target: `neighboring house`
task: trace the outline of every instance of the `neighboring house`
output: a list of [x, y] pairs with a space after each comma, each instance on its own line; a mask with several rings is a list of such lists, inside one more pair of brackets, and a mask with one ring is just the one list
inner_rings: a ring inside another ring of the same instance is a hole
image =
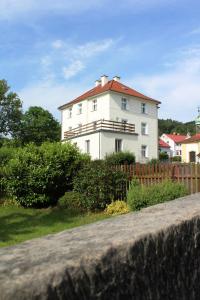
[[182, 144], [182, 162], [188, 163], [191, 162], [200, 162], [200, 133], [199, 133], [195, 135], [183, 141], [182, 140], [181, 146]]
[[174, 134], [165, 134], [165, 133], [159, 138], [170, 146], [170, 157], [179, 156], [181, 156], [182, 155], [181, 150], [181, 142], [187, 138], [188, 137], [184, 135]]
[[167, 153], [170, 158], [171, 153], [170, 152], [170, 148], [169, 144], [165, 143], [163, 140], [159, 139], [159, 152], [161, 153], [162, 152]]
[[90, 154], [93, 159], [103, 159], [107, 154], [127, 150], [135, 154], [137, 161], [144, 162], [158, 157], [158, 106], [160, 102], [144, 95], [131, 88], [120, 83], [120, 77], [115, 77], [109, 81], [107, 76], [103, 75], [101, 79], [96, 81], [95, 87], [85, 93], [77, 98], [59, 107], [62, 114], [62, 141], [70, 141], [78, 146], [82, 151]]

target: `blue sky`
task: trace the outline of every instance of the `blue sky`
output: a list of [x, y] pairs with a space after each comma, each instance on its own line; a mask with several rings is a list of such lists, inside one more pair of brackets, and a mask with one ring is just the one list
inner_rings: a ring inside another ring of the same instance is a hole
[[183, 121], [192, 120], [197, 114], [197, 108], [200, 104], [200, 2], [193, 0], [100, 0], [39, 0], [0, 0], [0, 78], [6, 79], [13, 90], [17, 92], [23, 101], [25, 110], [32, 105], [39, 105], [51, 111], [57, 119], [61, 118], [56, 107], [69, 101], [94, 86], [94, 81], [103, 74], [107, 74], [110, 78], [120, 74], [122, 82], [162, 102], [159, 113], [160, 118], [171, 118]]

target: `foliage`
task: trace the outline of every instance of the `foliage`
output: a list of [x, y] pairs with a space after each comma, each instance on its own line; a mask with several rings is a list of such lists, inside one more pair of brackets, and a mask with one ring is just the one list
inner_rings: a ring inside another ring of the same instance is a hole
[[20, 207], [20, 205], [15, 199], [9, 198], [11, 199], [3, 199], [0, 204], [0, 206], [5, 207]]
[[163, 133], [171, 134], [175, 132], [181, 134], [185, 135], [189, 132], [191, 135], [195, 134], [195, 122], [190, 122], [184, 123], [170, 119], [165, 119], [167, 120], [162, 119], [158, 120], [159, 134], [160, 137]]
[[126, 202], [125, 201], [117, 200], [118, 201], [114, 201], [110, 203], [110, 204], [106, 206], [105, 213], [109, 215], [113, 215], [124, 214], [129, 212], [129, 208]]
[[165, 152], [160, 152], [159, 155], [159, 160], [162, 161], [167, 161], [169, 159], [169, 155]]
[[147, 163], [150, 165], [154, 165], [159, 164], [159, 159], [152, 159]]
[[63, 208], [65, 208], [71, 210], [79, 210], [79, 211], [83, 210], [83, 208], [81, 204], [81, 196], [78, 192], [72, 191], [67, 191], [60, 199], [59, 197], [58, 203], [58, 207]]
[[67, 191], [72, 189], [72, 180], [84, 161], [90, 159], [86, 156], [81, 154], [75, 146], [69, 143], [62, 144], [60, 143], [50, 143], [46, 142], [40, 146], [30, 144], [23, 148], [20, 148], [16, 150], [13, 158], [8, 163], [5, 169], [4, 175], [6, 184], [6, 190], [10, 196], [14, 196], [21, 205], [27, 207], [43, 207], [56, 204], [59, 197], [63, 195]]
[[145, 207], [168, 201], [184, 196], [188, 194], [188, 191], [186, 187], [182, 184], [175, 182], [173, 182], [169, 180], [170, 181], [164, 181], [163, 183], [155, 184], [150, 186], [138, 185], [132, 184], [128, 192], [127, 199], [129, 205], [132, 210], [138, 210], [144, 207]]
[[134, 164], [135, 162], [135, 155], [132, 153], [128, 151], [124, 151], [126, 152], [118, 152], [110, 154], [106, 156], [105, 160], [107, 164], [113, 165]]
[[173, 158], [172, 156], [172, 161], [175, 162], [181, 162], [181, 156], [174, 156]]
[[25, 113], [23, 116], [22, 121], [20, 135], [20, 139], [23, 144], [27, 144], [28, 143], [33, 142], [38, 145], [39, 145], [46, 141], [58, 141], [60, 140], [61, 132], [61, 128], [59, 122], [56, 120], [54, 118], [50, 112], [40, 107], [34, 106], [35, 107], [30, 107]]
[[0, 80], [0, 137], [6, 136], [9, 135], [13, 137], [17, 136], [20, 126], [22, 114], [22, 103], [17, 94], [10, 91], [10, 88], [5, 80]]
[[89, 210], [103, 209], [115, 199], [116, 195], [123, 192], [126, 182], [126, 176], [123, 172], [119, 171], [112, 170], [112, 169], [106, 162], [102, 161], [92, 161], [84, 166], [82, 170], [78, 173], [74, 181], [74, 190], [78, 192], [82, 195], [82, 206]]

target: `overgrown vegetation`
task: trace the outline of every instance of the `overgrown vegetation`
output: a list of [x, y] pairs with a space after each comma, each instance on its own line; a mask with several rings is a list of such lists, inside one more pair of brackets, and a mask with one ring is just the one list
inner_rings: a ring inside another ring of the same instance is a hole
[[130, 188], [128, 192], [127, 199], [128, 204], [132, 210], [139, 210], [142, 208], [160, 203], [168, 201], [184, 196], [188, 194], [188, 191], [186, 187], [182, 184], [175, 182], [173, 182], [169, 180], [162, 183], [159, 183], [149, 186], [140, 185], [136, 179], [131, 182]]
[[105, 213], [109, 215], [116, 215], [128, 213], [130, 210], [126, 202], [121, 200], [117, 200], [110, 203], [110, 204], [106, 206]]
[[38, 147], [34, 144], [30, 144], [25, 147], [21, 148], [15, 150], [13, 158], [9, 160], [4, 169], [4, 182], [6, 191], [10, 196], [15, 198], [23, 207], [45, 207], [56, 204], [59, 197], [63, 195], [67, 191], [72, 190], [73, 186], [73, 179], [85, 161], [89, 160], [88, 156], [81, 154], [75, 146], [69, 143], [62, 144], [60, 143], [45, 143]]
[[123, 193], [124, 189], [124, 184], [126, 184], [126, 175], [120, 171], [116, 171], [112, 168], [104, 161], [93, 161], [85, 165], [79, 172], [75, 178], [74, 183], [74, 190], [82, 195], [82, 203], [83, 207], [89, 210], [104, 209], [106, 205], [111, 203], [117, 197], [118, 193]]
[[135, 162], [135, 155], [132, 153], [128, 151], [123, 151], [125, 152], [119, 152], [110, 154], [106, 156], [105, 160], [107, 164], [112, 165], [119, 165], [128, 164], [128, 165], [136, 163]]

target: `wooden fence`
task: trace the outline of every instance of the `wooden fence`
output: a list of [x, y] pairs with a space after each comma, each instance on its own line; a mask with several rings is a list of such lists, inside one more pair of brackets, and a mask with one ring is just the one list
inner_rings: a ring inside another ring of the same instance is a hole
[[137, 164], [133, 165], [124, 165], [116, 166], [116, 169], [124, 171], [128, 176], [129, 184], [133, 177], [137, 178], [141, 184], [146, 185], [150, 185], [163, 182], [164, 180], [169, 179], [174, 180], [172, 181], [183, 183], [188, 189], [191, 194], [200, 192], [200, 164], [158, 164], [154, 165], [146, 164]]

